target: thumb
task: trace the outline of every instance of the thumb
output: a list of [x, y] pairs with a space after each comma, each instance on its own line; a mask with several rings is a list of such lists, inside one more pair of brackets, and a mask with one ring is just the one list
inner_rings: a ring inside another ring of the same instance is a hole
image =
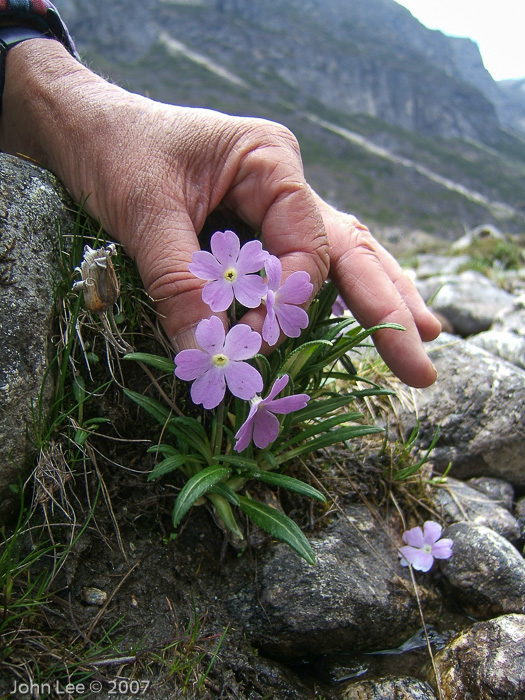
[[[188, 268], [192, 253], [200, 249], [198, 239], [190, 220], [182, 220], [167, 214], [156, 218], [155, 227], [148, 230], [133, 253], [146, 291], [155, 303], [156, 313], [171, 343], [176, 351], [198, 347], [195, 337], [195, 329], [200, 321], [213, 315], [210, 307], [202, 301], [202, 290], [204, 282], [192, 275]], [[226, 326], [227, 322], [226, 313], [217, 314]]]

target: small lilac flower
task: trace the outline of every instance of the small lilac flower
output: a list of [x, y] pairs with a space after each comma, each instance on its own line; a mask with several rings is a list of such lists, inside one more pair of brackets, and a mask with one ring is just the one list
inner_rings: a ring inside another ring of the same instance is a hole
[[298, 394], [275, 399], [276, 395], [282, 391], [288, 383], [289, 375], [284, 375], [275, 381], [267, 397], [263, 400], [259, 395], [252, 398], [248, 417], [235, 436], [237, 440], [234, 449], [238, 452], [242, 452], [249, 444], [252, 437], [256, 446], [263, 449], [275, 440], [278, 435], [280, 424], [274, 413], [287, 414], [305, 407], [310, 398], [307, 394]]
[[196, 331], [196, 339], [201, 349], [189, 349], [180, 351], [175, 357], [175, 374], [178, 378], [189, 381], [195, 380], [192, 385], [190, 393], [194, 404], [202, 404], [205, 409], [215, 408], [225, 396], [226, 384], [232, 394], [244, 400], [249, 400], [263, 389], [263, 379], [256, 369], [244, 361], [251, 358], [259, 351], [262, 341], [261, 336], [245, 324], [237, 324], [226, 335], [222, 321], [216, 315], [202, 321], [198, 325]]
[[402, 537], [407, 546], [399, 548], [400, 563], [404, 566], [411, 564], [414, 569], [425, 572], [429, 571], [433, 564], [434, 558], [441, 559], [446, 559], [452, 556], [452, 549], [453, 541], [450, 539], [440, 539], [442, 531], [442, 527], [439, 523], [432, 521], [426, 521], [422, 528], [418, 526], [404, 532]]
[[344, 312], [348, 310], [348, 308], [341, 295], [339, 294], [336, 299], [332, 307], [332, 315], [337, 317], [345, 315]]
[[203, 290], [202, 295], [203, 301], [209, 305], [214, 312], [225, 311], [232, 304], [234, 297], [244, 306], [250, 308], [255, 308], [259, 306], [262, 298], [266, 292], [267, 286], [259, 275], [249, 273], [257, 273], [263, 268], [268, 254], [263, 249], [260, 241], [249, 241], [241, 248], [238, 236], [231, 230], [214, 233], [210, 241], [212, 252], [200, 251], [192, 253], [192, 263], [188, 266], [190, 271], [198, 278], [208, 281]]
[[267, 277], [268, 289], [266, 296], [266, 309], [267, 313], [263, 323], [262, 334], [264, 340], [271, 346], [277, 343], [281, 329], [289, 337], [299, 337], [301, 332], [308, 324], [308, 313], [298, 305], [306, 302], [312, 293], [313, 287], [308, 273], [304, 271], [293, 272], [280, 287], [283, 266], [277, 257], [269, 255], [265, 265]]

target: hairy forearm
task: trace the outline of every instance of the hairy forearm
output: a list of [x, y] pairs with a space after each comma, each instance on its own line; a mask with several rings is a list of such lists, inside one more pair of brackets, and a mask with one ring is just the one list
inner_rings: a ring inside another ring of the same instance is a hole
[[[43, 39], [23, 42], [9, 51], [6, 64], [6, 84], [0, 121], [0, 148], [6, 152], [26, 156], [55, 172], [78, 202], [89, 196], [88, 210], [100, 219], [110, 219], [106, 201], [99, 197], [101, 181], [111, 180], [109, 159], [115, 155], [116, 140], [124, 139], [132, 105], [141, 99], [102, 79], [73, 58], [59, 42]], [[121, 128], [117, 127], [122, 110], [126, 110], [126, 119], [121, 119]]]

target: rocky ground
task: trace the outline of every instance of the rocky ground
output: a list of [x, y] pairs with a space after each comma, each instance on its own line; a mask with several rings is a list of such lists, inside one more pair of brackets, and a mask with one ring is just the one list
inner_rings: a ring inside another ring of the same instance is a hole
[[[0, 692], [19, 698], [34, 697], [150, 698], [297, 699], [372, 699], [389, 697], [426, 700], [521, 698], [525, 693], [525, 564], [522, 553], [525, 534], [524, 420], [525, 390], [525, 277], [522, 269], [510, 273], [492, 259], [483, 272], [463, 269], [473, 259], [473, 241], [499, 236], [478, 231], [447, 256], [412, 256], [411, 273], [448, 330], [428, 347], [440, 376], [433, 388], [414, 393], [397, 384], [399, 400], [389, 405], [369, 405], [368, 418], [384, 422], [389, 440], [363, 440], [349, 449], [318, 453], [306, 466], [312, 483], [334, 495], [328, 506], [314, 505], [302, 498], [260, 487], [252, 494], [289, 514], [308, 536], [317, 561], [314, 567], [245, 521], [246, 540], [234, 542], [217, 526], [212, 509], [195, 507], [174, 536], [170, 515], [179, 481], [146, 481], [155, 456], [146, 452], [152, 427], [114, 382], [97, 403], [98, 417], [111, 420], [111, 435], [99, 423], [77, 463], [63, 465], [62, 489], [40, 492], [30, 530], [18, 545], [24, 556], [52, 537], [57, 546], [37, 559], [32, 576], [54, 570], [52, 588], [41, 613], [23, 619], [11, 645], [0, 654]], [[35, 324], [26, 313], [6, 319], [2, 300], [3, 342], [15, 338], [11, 351], [2, 353], [6, 405], [19, 405], [18, 419], [0, 427], [10, 447], [24, 437], [28, 402], [34, 394], [38, 367], [28, 367], [19, 339], [22, 315], [29, 333]], [[400, 566], [398, 552], [402, 531], [430, 519], [443, 522], [444, 536], [453, 539], [453, 556], [423, 573]], [[53, 179], [28, 165], [14, 168], [22, 192], [35, 192], [46, 215], [29, 231], [29, 260], [38, 236], [63, 213], [63, 193]], [[58, 440], [39, 465], [37, 485], [47, 484], [45, 468], [59, 465], [67, 446]], [[419, 472], [403, 481], [394, 481], [395, 471], [414, 464], [425, 452], [439, 427], [439, 440]], [[12, 283], [0, 291], [13, 299], [27, 287], [15, 253], [9, 265]], [[118, 379], [148, 389], [148, 380], [126, 367]], [[408, 454], [400, 447], [417, 425], [419, 438]], [[66, 542], [74, 524], [76, 537], [63, 559], [58, 545]], [[0, 210], [12, 195], [2, 174]], [[104, 362], [93, 369], [98, 380], [109, 372]], [[3, 488], [5, 509], [16, 499]], [[375, 360], [362, 354], [362, 367], [373, 367]], [[305, 466], [296, 464], [290, 472], [304, 475]], [[48, 293], [38, 299], [50, 309]], [[34, 676], [38, 666], [49, 675]], [[20, 245], [20, 231], [11, 239]], [[23, 686], [36, 677], [34, 688]]]

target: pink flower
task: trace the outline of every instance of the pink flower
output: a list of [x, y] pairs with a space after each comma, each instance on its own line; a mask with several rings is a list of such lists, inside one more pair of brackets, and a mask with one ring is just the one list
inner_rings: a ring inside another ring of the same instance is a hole
[[192, 263], [188, 266], [190, 271], [197, 277], [208, 281], [203, 290], [202, 297], [204, 302], [208, 304], [214, 312], [225, 311], [232, 304], [234, 297], [245, 307], [254, 308], [259, 306], [267, 288], [262, 278], [256, 274], [249, 274], [258, 272], [263, 268], [268, 254], [263, 249], [260, 241], [250, 241], [241, 248], [238, 236], [233, 231], [215, 232], [210, 240], [212, 253], [205, 251], [200, 251], [192, 253]]
[[256, 447], [265, 448], [277, 438], [280, 426], [279, 420], [274, 414], [287, 414], [305, 407], [310, 398], [307, 394], [299, 394], [275, 399], [276, 395], [282, 391], [288, 383], [289, 375], [284, 375], [275, 381], [267, 397], [263, 400], [259, 395], [251, 399], [251, 405], [248, 417], [235, 436], [237, 440], [234, 449], [238, 452], [243, 451], [249, 444], [252, 437]]
[[239, 324], [233, 327], [226, 336], [222, 321], [216, 316], [202, 320], [198, 325], [196, 331], [196, 339], [201, 349], [184, 349], [175, 356], [175, 375], [182, 380], [193, 381], [190, 393], [194, 404], [202, 404], [205, 409], [215, 408], [223, 400], [227, 384], [231, 394], [248, 401], [263, 389], [263, 379], [256, 369], [244, 361], [251, 358], [259, 351], [262, 341], [261, 336], [247, 325]]
[[283, 266], [277, 257], [269, 255], [265, 265], [268, 287], [266, 298], [266, 307], [267, 313], [263, 324], [262, 333], [263, 339], [270, 345], [276, 345], [280, 334], [280, 328], [289, 337], [299, 337], [301, 332], [308, 324], [308, 313], [298, 305], [306, 302], [311, 295], [313, 288], [309, 274], [303, 271], [293, 272], [280, 287]]
[[423, 530], [418, 526], [404, 532], [403, 539], [407, 546], [399, 548], [400, 563], [404, 566], [411, 564], [414, 569], [425, 572], [431, 569], [434, 559], [446, 559], [452, 556], [452, 549], [453, 541], [450, 539], [440, 539], [442, 531], [442, 527], [439, 523], [432, 521], [426, 521], [423, 526]]

